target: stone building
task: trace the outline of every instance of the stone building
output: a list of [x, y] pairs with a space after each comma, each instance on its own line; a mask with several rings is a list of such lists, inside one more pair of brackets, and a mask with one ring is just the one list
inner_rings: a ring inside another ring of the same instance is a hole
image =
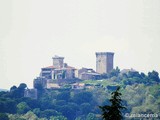
[[60, 88], [59, 84], [53, 82], [53, 80], [47, 80], [46, 88], [49, 89], [55, 89]]
[[47, 80], [47, 78], [43, 77], [38, 77], [34, 79], [33, 83], [33, 87], [37, 89], [37, 88], [42, 87], [42, 88], [46, 88]]
[[100, 74], [95, 72], [93, 69], [89, 68], [81, 68], [83, 69], [79, 69], [78, 72], [78, 78], [84, 80], [95, 80], [100, 79]]
[[47, 78], [48, 79], [54, 79], [52, 80], [57, 79], [74, 79], [75, 77], [75, 68], [67, 65], [68, 64], [64, 63], [64, 57], [62, 57], [56, 56], [52, 58], [53, 60], [53, 65], [51, 66], [45, 67], [41, 69], [41, 71], [40, 76], [43, 77]]
[[26, 89], [24, 92], [24, 97], [28, 97], [33, 99], [37, 99], [38, 95], [37, 97], [37, 89]]
[[113, 63], [114, 53], [112, 52], [96, 52], [96, 72], [101, 74], [110, 72], [113, 68]]
[[75, 83], [71, 85], [72, 87], [72, 89], [84, 89], [85, 88], [85, 84], [83, 83]]
[[60, 82], [67, 81], [67, 83], [70, 79], [70, 81], [79, 79], [84, 80], [96, 80], [101, 79], [101, 74], [110, 72], [113, 68], [113, 61], [114, 53], [112, 52], [96, 52], [96, 70], [95, 72], [92, 68], [88, 68], [76, 69], [75, 68], [68, 65], [66, 64], [68, 63], [64, 63], [64, 57], [55, 56], [51, 59], [53, 59], [53, 64], [50, 66], [45, 67], [41, 68], [40, 76], [35, 79], [34, 80], [34, 88], [40, 87], [49, 89], [54, 88], [60, 88], [61, 86]]
[[64, 57], [55, 56], [51, 59], [53, 59], [53, 65], [41, 68], [40, 76], [35, 79], [34, 80], [34, 88], [40, 87], [49, 89], [52, 88], [60, 88], [60, 87], [56, 82], [55, 84], [55, 80], [65, 80], [63, 79], [67, 80], [74, 79], [75, 77], [75, 70], [77, 70], [73, 67], [69, 66], [65, 63], [64, 62]]

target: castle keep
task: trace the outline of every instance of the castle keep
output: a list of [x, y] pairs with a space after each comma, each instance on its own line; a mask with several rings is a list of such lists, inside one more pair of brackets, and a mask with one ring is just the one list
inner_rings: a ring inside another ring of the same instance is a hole
[[96, 52], [96, 72], [101, 74], [110, 72], [113, 68], [113, 63], [114, 53], [112, 52]]

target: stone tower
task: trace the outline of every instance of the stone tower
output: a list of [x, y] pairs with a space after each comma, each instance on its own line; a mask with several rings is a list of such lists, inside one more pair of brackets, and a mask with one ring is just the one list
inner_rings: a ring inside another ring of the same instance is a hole
[[113, 68], [113, 63], [114, 53], [112, 52], [96, 52], [96, 72], [101, 74], [110, 72]]
[[55, 56], [51, 59], [53, 59], [53, 66], [56, 68], [62, 68], [64, 64], [63, 59], [64, 61], [64, 57]]

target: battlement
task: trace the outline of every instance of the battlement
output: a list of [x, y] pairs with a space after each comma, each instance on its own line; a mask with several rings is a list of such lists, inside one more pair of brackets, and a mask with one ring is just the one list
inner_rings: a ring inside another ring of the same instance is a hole
[[51, 58], [53, 59], [64, 59], [64, 57], [62, 57], [55, 55], [55, 56]]
[[64, 57], [60, 57], [56, 55], [53, 57], [52, 56], [53, 62], [53, 66], [56, 68], [62, 68], [64, 64], [63, 60], [64, 62]]
[[112, 52], [96, 52], [96, 72], [101, 74], [110, 72], [113, 68], [113, 61], [114, 53]]
[[97, 57], [97, 55], [114, 55], [114, 53], [112, 52], [97, 52], [95, 53]]

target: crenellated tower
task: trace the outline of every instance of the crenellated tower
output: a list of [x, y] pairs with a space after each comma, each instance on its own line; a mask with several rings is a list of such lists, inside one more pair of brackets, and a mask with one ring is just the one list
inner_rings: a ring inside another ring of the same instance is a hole
[[55, 55], [52, 59], [53, 59], [53, 66], [56, 68], [62, 68], [64, 64], [64, 57], [60, 57]]
[[114, 54], [113, 52], [96, 52], [96, 72], [101, 74], [110, 72], [113, 68], [113, 64]]

